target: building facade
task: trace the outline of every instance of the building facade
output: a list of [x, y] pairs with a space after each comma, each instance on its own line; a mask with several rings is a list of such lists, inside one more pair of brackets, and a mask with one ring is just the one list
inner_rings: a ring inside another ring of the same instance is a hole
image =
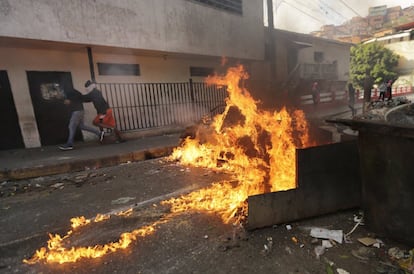
[[313, 82], [318, 82], [322, 92], [331, 92], [344, 90], [349, 77], [350, 51], [351, 43], [341, 42], [334, 40], [280, 30], [275, 30], [274, 35], [277, 42], [276, 44], [278, 76], [280, 86], [293, 96], [289, 97], [296, 97], [310, 93]]
[[[264, 51], [263, 0], [244, 1], [240, 0], [213, 1], [195, 0], [123, 0], [119, 1], [101, 0], [94, 1], [72, 0], [23, 0], [19, 1], [3, 0], [0, 7], [0, 75], [2, 110], [6, 135], [1, 143], [5, 144], [1, 149], [19, 148], [24, 147], [28, 148], [56, 144], [64, 141], [66, 128], [69, 115], [61, 103], [63, 90], [73, 88], [83, 90], [84, 81], [92, 78], [99, 83], [175, 83], [187, 81], [191, 78], [195, 81], [201, 80], [209, 73], [223, 69], [223, 58], [249, 63], [263, 61]], [[91, 121], [95, 113], [91, 104], [85, 104], [86, 120]], [[93, 139], [92, 135], [84, 134], [84, 139]]]

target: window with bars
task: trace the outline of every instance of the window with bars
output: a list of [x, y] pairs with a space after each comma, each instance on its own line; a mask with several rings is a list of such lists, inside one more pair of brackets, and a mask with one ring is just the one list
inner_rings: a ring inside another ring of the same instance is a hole
[[205, 5], [229, 12], [241, 15], [243, 14], [242, 0], [190, 0], [190, 1], [204, 4]]
[[97, 63], [99, 75], [114, 75], [133, 76], [140, 76], [140, 68], [139, 64], [124, 64], [104, 63]]
[[315, 52], [314, 53], [314, 61], [318, 63], [322, 63], [320, 62], [324, 61], [324, 53], [322, 52], [317, 51]]
[[208, 77], [206, 76], [212, 75], [214, 74], [214, 70], [213, 68], [201, 67], [190, 67], [190, 75], [193, 76]]

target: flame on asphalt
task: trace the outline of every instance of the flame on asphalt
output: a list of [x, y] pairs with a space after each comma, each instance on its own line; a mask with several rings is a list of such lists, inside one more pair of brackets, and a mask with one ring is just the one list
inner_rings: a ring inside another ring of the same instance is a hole
[[[249, 77], [241, 65], [230, 68], [224, 76], [215, 76], [207, 78], [207, 83], [227, 86], [228, 96], [226, 100], [226, 106], [223, 113], [214, 117], [209, 127], [200, 127], [195, 139], [187, 138], [180, 147], [176, 148], [169, 159], [180, 161], [182, 164], [227, 171], [235, 175], [235, 179], [227, 182], [215, 183], [209, 187], [195, 191], [183, 196], [163, 201], [162, 204], [170, 207], [171, 214], [192, 211], [214, 212], [219, 215], [225, 223], [236, 222], [240, 221], [240, 212], [246, 212], [248, 196], [274, 191], [291, 189], [296, 187], [295, 171], [296, 148], [309, 146], [308, 126], [303, 112], [299, 110], [289, 111], [285, 108], [272, 112], [259, 110], [258, 105], [246, 88], [240, 86], [241, 81]], [[84, 217], [72, 218], [72, 229], [65, 236], [51, 235], [46, 247], [41, 248], [29, 259], [23, 261], [28, 264], [32, 264], [42, 261], [50, 263], [59, 263], [74, 262], [82, 258], [96, 258], [115, 251], [126, 248], [140, 237], [144, 237], [153, 233], [160, 224], [167, 222], [167, 219], [160, 220], [150, 225], [122, 234], [117, 242], [113, 242], [103, 245], [65, 248], [64, 242], [77, 228], [106, 220], [110, 217], [98, 214], [93, 220], [89, 220]]]

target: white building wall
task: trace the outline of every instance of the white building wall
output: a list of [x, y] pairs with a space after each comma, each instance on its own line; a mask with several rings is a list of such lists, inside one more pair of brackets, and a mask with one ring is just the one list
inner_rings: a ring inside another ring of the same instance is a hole
[[[90, 79], [89, 65], [86, 48], [82, 47], [76, 47], [69, 50], [59, 50], [24, 48], [0, 47], [0, 70], [6, 70], [8, 75], [15, 104], [24, 143], [27, 148], [36, 147], [41, 146], [37, 125], [27, 79], [26, 71], [50, 71], [71, 72], [72, 79], [74, 88], [82, 92], [84, 90], [83, 86], [86, 80]], [[202, 81], [201, 77], [190, 77], [189, 66], [195, 66], [210, 67], [220, 69], [220, 60], [216, 58], [185, 58], [158, 56], [142, 56], [123, 54], [93, 53], [94, 63], [101, 62], [126, 63], [136, 63], [140, 64], [141, 76], [103, 76], [99, 75], [96, 66], [95, 69], [97, 82], [104, 83], [135, 83], [186, 82], [191, 78], [195, 81]], [[92, 104], [84, 104], [85, 108], [85, 120], [87, 124], [92, 125], [90, 123], [96, 114]], [[83, 132], [85, 140], [96, 138], [96, 137], [87, 132]]]
[[243, 1], [243, 15], [233, 14], [187, 0], [95, 0], [2, 0], [2, 7], [0, 17], [0, 36], [9, 37], [34, 39], [94, 45], [99, 45], [156, 51], [214, 56], [222, 56], [249, 59], [263, 59], [264, 53], [263, 38], [264, 34], [263, 21], [263, 5], [262, 0], [255, 0]]
[[[96, 81], [102, 83], [152, 83], [185, 82], [191, 78], [202, 81], [202, 77], [191, 77], [190, 72], [190, 66], [215, 68], [219, 69], [220, 65], [220, 59], [214, 58], [181, 57], [164, 55], [154, 56], [144, 56], [128, 54], [120, 54], [94, 53], [93, 56], [95, 67]], [[140, 76], [106, 76], [99, 75], [96, 63], [110, 63], [133, 64], [140, 64]], [[84, 58], [87, 59], [86, 50]]]
[[347, 81], [349, 77], [350, 55], [350, 50], [349, 52], [350, 45], [345, 45], [337, 43], [334, 43], [322, 40], [314, 40], [312, 43], [312, 47], [306, 48], [299, 51], [299, 59], [301, 63], [315, 63], [314, 56], [314, 52], [323, 52], [324, 57], [323, 64], [331, 64], [335, 61], [337, 61], [338, 77], [337, 81]]
[[399, 78], [393, 86], [395, 87], [400, 85], [403, 86], [414, 86], [414, 41], [413, 40], [409, 41], [406, 41], [388, 44], [385, 45], [385, 47], [391, 50], [396, 54], [400, 56], [398, 65], [397, 69], [399, 73]]

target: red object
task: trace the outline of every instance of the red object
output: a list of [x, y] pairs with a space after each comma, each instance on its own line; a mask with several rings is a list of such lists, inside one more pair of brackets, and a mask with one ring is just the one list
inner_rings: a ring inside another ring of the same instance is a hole
[[111, 108], [107, 109], [106, 114], [99, 114], [94, 118], [93, 123], [94, 125], [99, 126], [105, 128], [115, 128], [115, 120], [113, 116], [113, 112]]

